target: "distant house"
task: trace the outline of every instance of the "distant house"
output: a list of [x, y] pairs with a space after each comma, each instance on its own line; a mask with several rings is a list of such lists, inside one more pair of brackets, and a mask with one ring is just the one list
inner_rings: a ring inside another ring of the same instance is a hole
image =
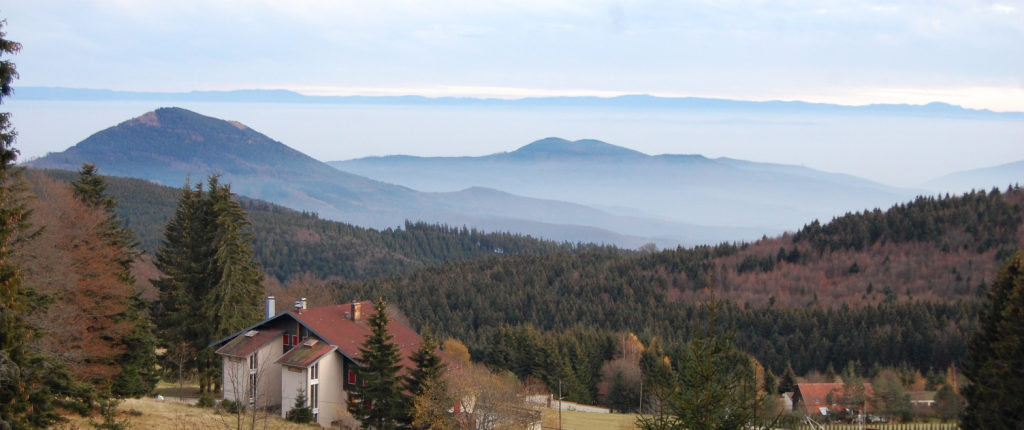
[[[371, 301], [353, 302], [349, 304], [307, 308], [305, 299], [296, 303], [294, 309], [274, 314], [274, 297], [268, 297], [265, 320], [215, 343], [217, 354], [223, 358], [223, 398], [263, 409], [280, 410], [282, 417], [292, 408], [299, 392], [304, 393], [317, 423], [324, 426], [358, 427], [347, 411], [348, 391], [361, 381], [356, 372], [362, 357], [359, 349], [371, 331], [366, 321], [375, 311]], [[402, 356], [401, 365], [408, 369], [415, 366], [410, 357], [420, 346], [422, 339], [416, 332], [401, 322], [391, 319], [387, 327]]]
[[871, 413], [870, 399], [874, 397], [873, 389], [870, 383], [864, 383], [864, 403], [854, 405], [844, 403], [844, 383], [798, 383], [797, 388], [792, 397], [793, 409], [808, 415], [828, 416], [842, 411], [854, 410], [866, 413]]
[[936, 403], [936, 391], [912, 391], [907, 393], [909, 397], [912, 407], [934, 407]]

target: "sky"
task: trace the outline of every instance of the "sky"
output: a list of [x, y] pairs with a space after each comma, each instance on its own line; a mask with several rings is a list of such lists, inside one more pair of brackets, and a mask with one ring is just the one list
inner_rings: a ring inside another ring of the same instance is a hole
[[[21, 0], [0, 5], [8, 38], [22, 43], [22, 51], [13, 57], [21, 76], [14, 86], [50, 86], [138, 91], [288, 89], [311, 95], [400, 95], [493, 97], [654, 95], [712, 97], [749, 100], [798, 100], [844, 104], [944, 102], [976, 109], [1024, 112], [1024, 0], [783, 1], [477, 0], [173, 0]], [[200, 104], [188, 107], [207, 115], [239, 121], [323, 161], [378, 155], [479, 155], [512, 150], [542, 137], [595, 138], [651, 154], [686, 153], [806, 166], [911, 187], [943, 174], [1024, 159], [1024, 121], [841, 121], [792, 118], [680, 117], [658, 113], [561, 111], [556, 113], [401, 109], [389, 110]], [[92, 133], [162, 105], [129, 104], [58, 105], [19, 101], [16, 94], [3, 105], [13, 113], [24, 160], [67, 148]]]
[[17, 60], [22, 85], [154, 91], [267, 88], [286, 88], [309, 94], [402, 94], [474, 96], [514, 98], [525, 96], [648, 94], [668, 96], [705, 96], [755, 100], [774, 99], [820, 101], [844, 104], [947, 102], [975, 108], [1024, 111], [1024, 3], [1012, 0], [804, 1], [718, 1], [452, 0], [422, 1], [398, 0], [173, 0], [36, 0], [8, 2], [0, 8], [9, 37], [25, 45]]

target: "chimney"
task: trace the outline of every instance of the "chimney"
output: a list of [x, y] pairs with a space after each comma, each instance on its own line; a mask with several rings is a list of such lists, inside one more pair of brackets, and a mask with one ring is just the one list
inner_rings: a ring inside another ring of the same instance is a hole
[[301, 301], [301, 308], [304, 310], [308, 309], [307, 308], [307, 300], [304, 296], [300, 301]]
[[351, 317], [353, 321], [359, 321], [361, 317], [361, 304], [357, 301], [353, 301], [351, 305]]
[[294, 302], [294, 310], [297, 314], [301, 314], [303, 309], [302, 302], [298, 300]]
[[266, 299], [266, 308], [265, 306], [266, 314], [265, 319], [271, 319], [275, 314], [275, 296], [268, 296]]

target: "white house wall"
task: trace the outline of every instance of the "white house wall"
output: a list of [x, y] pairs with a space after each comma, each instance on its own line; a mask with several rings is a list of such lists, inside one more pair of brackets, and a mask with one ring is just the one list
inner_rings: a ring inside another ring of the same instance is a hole
[[[222, 361], [222, 383], [224, 400], [228, 400], [236, 402], [245, 395], [245, 388], [243, 384], [247, 373], [247, 361], [244, 359], [240, 359], [232, 357], [224, 357]], [[243, 381], [240, 383], [235, 381]]]
[[[355, 422], [347, 411], [347, 395], [343, 388], [344, 377], [343, 360], [338, 353], [330, 353], [318, 362], [319, 368], [319, 395], [317, 415], [317, 424], [326, 427], [330, 427], [331, 423], [342, 420], [349, 424]], [[309, 369], [298, 369], [285, 366], [281, 374], [281, 404], [282, 416], [292, 409], [299, 389], [305, 393], [308, 402], [310, 398], [310, 377]]]
[[[283, 354], [283, 345], [279, 342], [271, 341], [258, 350], [258, 363], [256, 371], [258, 384], [257, 395], [255, 402], [256, 408], [275, 408], [281, 405], [281, 366], [274, 362]], [[222, 361], [222, 383], [224, 399], [248, 404], [249, 375], [248, 358], [240, 359], [228, 357], [224, 357]]]
[[308, 399], [308, 378], [306, 369], [302, 369], [278, 365], [277, 367], [281, 368], [281, 396], [282, 400], [281, 407], [281, 416], [285, 417], [288, 411], [293, 408], [299, 389], [301, 389]]
[[339, 353], [331, 353], [319, 361], [319, 395], [320, 393], [318, 423], [323, 426], [330, 426], [332, 422], [347, 419], [352, 422], [351, 417], [347, 410], [347, 395], [343, 388], [344, 379], [343, 358]]
[[283, 353], [283, 346], [281, 340], [272, 341], [260, 349], [260, 362], [259, 366], [261, 375], [258, 381], [261, 398], [257, 402], [257, 407], [264, 408], [278, 408], [281, 404], [281, 366], [275, 363], [277, 359], [281, 357]]

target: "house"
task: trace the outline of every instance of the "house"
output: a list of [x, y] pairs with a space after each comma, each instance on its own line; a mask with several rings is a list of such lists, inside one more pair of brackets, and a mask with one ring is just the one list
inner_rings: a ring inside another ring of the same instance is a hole
[[[322, 426], [358, 426], [347, 411], [348, 393], [356, 384], [362, 383], [355, 371], [362, 357], [359, 349], [371, 331], [366, 321], [376, 312], [371, 301], [358, 301], [347, 304], [308, 308], [304, 298], [296, 303], [293, 309], [274, 314], [275, 299], [271, 296], [267, 300], [266, 319], [233, 335], [214, 343], [216, 354], [223, 358], [223, 399], [244, 403], [259, 409], [280, 410], [282, 417], [292, 408], [300, 392], [304, 394], [318, 424]], [[419, 349], [422, 339], [413, 329], [392, 318], [387, 327], [401, 354], [401, 365], [406, 369], [414, 366], [411, 356]]]
[[873, 388], [870, 383], [864, 383], [863, 404], [845, 404], [844, 399], [844, 383], [798, 383], [792, 398], [793, 409], [807, 415], [827, 416], [833, 414], [849, 411], [857, 411], [863, 413], [871, 413], [870, 400], [874, 396]]
[[937, 391], [912, 391], [907, 393], [912, 407], [924, 407], [928, 408], [936, 406], [936, 399]]

